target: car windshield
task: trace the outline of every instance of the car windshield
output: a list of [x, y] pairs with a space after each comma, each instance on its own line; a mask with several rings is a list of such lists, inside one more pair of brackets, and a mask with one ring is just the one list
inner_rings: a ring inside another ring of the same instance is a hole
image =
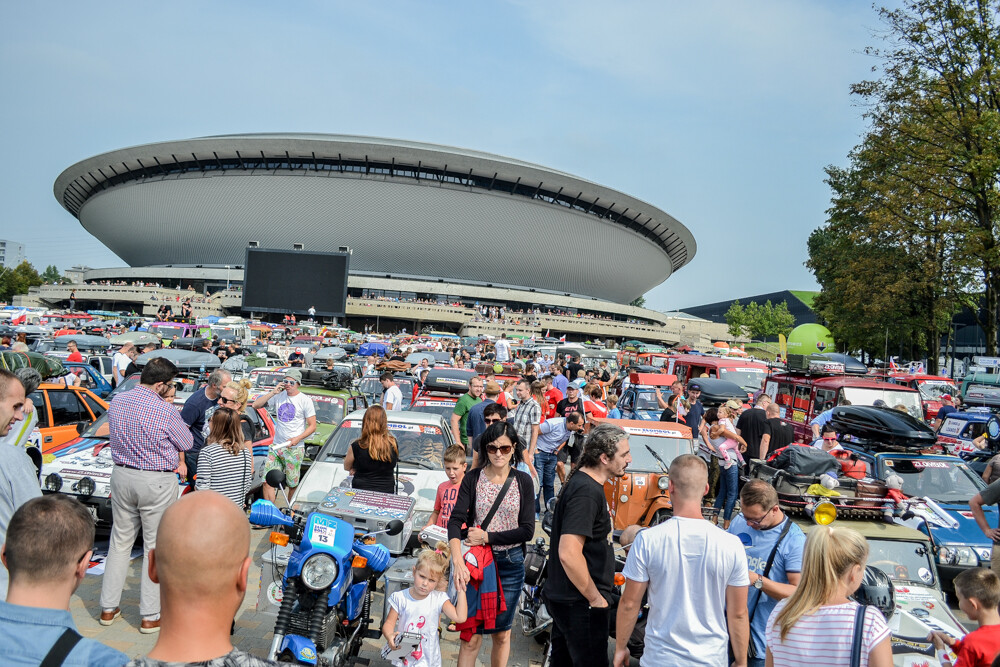
[[722, 368], [720, 370], [722, 379], [732, 382], [745, 389], [755, 391], [760, 389], [767, 374], [764, 369], [746, 368]]
[[109, 430], [107, 413], [105, 413], [83, 430], [80, 435], [83, 438], [96, 438], [109, 439]]
[[256, 388], [269, 387], [275, 387], [283, 378], [283, 373], [258, 373], [254, 375], [254, 384]]
[[[414, 463], [426, 468], [438, 470], [443, 468], [443, 454], [447, 443], [441, 428], [431, 425], [419, 425], [389, 421], [388, 426], [390, 434], [396, 438], [400, 463]], [[328, 461], [344, 458], [351, 444], [361, 436], [361, 419], [352, 419], [342, 422], [319, 454], [318, 461]]]
[[359, 386], [360, 391], [365, 394], [375, 396], [381, 395], [383, 388], [378, 377], [365, 377], [360, 381]]
[[867, 564], [876, 567], [881, 570], [895, 582], [912, 582], [929, 587], [934, 585], [935, 581], [927, 547], [923, 543], [908, 541], [881, 539], [868, 537], [867, 541], [869, 546], [869, 555]]
[[441, 415], [446, 420], [450, 420], [456, 404], [455, 402], [440, 400], [427, 400], [422, 401], [410, 408], [410, 411], [417, 412]]
[[937, 380], [925, 380], [917, 383], [917, 388], [924, 400], [940, 400], [941, 396], [946, 394], [954, 396], [957, 392], [956, 386], [949, 382]]
[[907, 495], [913, 497], [929, 497], [937, 502], [965, 504], [985, 486], [981, 479], [962, 462], [946, 460], [933, 460], [918, 458], [909, 459], [901, 458], [886, 458], [884, 478], [894, 473], [903, 479], [902, 491]]
[[183, 327], [179, 327], [162, 325], [156, 325], [149, 328], [150, 332], [158, 334], [165, 340], [171, 339], [175, 336], [182, 338], [186, 336], [188, 329]]
[[877, 401], [882, 400], [886, 407], [893, 408], [902, 405], [910, 415], [918, 419], [923, 419], [923, 413], [919, 392], [867, 387], [844, 387], [842, 391], [843, 397], [850, 401], [850, 405], [861, 406], [872, 406]]
[[654, 391], [639, 391], [636, 396], [636, 410], [658, 410], [659, 406]]
[[629, 433], [629, 440], [630, 452], [632, 460], [628, 467], [628, 471], [651, 471], [660, 472], [662, 469], [653, 453], [654, 452], [661, 458], [668, 468], [670, 464], [678, 455], [695, 453], [691, 439], [687, 438], [659, 437]]
[[654, 356], [649, 358], [648, 365], [650, 365], [659, 368], [665, 367], [667, 362], [667, 357]]
[[321, 395], [308, 395], [315, 407], [317, 423], [336, 424], [343, 418], [345, 413], [344, 406], [344, 400], [338, 397]]

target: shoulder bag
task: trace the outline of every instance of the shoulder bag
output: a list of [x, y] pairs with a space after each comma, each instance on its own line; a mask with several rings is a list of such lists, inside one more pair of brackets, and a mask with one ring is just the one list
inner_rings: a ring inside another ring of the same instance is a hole
[[59, 667], [64, 664], [65, 660], [76, 645], [82, 639], [81, 635], [71, 628], [66, 628], [40, 663], [40, 667]]
[[865, 613], [868, 605], [859, 604], [855, 616], [855, 620], [850, 663], [851, 667], [860, 667], [861, 661], [861, 655]]
[[[760, 576], [765, 579], [769, 574], [773, 564], [778, 549], [790, 529], [791, 523], [791, 519], [786, 517], [782, 529], [776, 542], [770, 553], [765, 565], [763, 572]], [[748, 627], [750, 627], [755, 616], [760, 603], [760, 599], [764, 594], [763, 589], [759, 589], [757, 593], [756, 603], [753, 610], [750, 614], [748, 621]], [[755, 651], [753, 639], [751, 634], [748, 646], [748, 658], [759, 658]]]

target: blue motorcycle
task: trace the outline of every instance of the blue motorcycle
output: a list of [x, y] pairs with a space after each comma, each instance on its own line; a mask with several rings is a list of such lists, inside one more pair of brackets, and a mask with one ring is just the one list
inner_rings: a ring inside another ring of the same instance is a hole
[[[268, 659], [295, 664], [340, 667], [353, 663], [368, 632], [372, 592], [378, 579], [388, 568], [392, 560], [389, 549], [368, 539], [380, 533], [398, 535], [404, 528], [403, 521], [395, 520], [388, 522], [386, 530], [362, 534], [350, 523], [341, 518], [320, 512], [302, 516], [289, 509], [280, 509], [270, 501], [258, 500], [251, 506], [250, 523], [262, 526], [280, 526], [280, 532], [272, 533], [272, 542], [292, 544], [293, 549], [283, 575], [282, 595]], [[267, 484], [284, 491], [285, 475], [279, 470], [272, 470], [266, 476]]]

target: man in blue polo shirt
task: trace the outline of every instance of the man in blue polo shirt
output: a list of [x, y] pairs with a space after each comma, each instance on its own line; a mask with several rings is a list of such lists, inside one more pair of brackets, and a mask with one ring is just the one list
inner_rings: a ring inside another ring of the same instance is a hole
[[746, 483], [740, 493], [741, 513], [732, 519], [728, 532], [740, 538], [745, 548], [749, 567], [750, 587], [747, 600], [751, 634], [747, 667], [765, 667], [765, 631], [768, 618], [779, 600], [789, 597], [794, 591], [800, 580], [805, 535], [801, 529], [785, 516], [778, 504], [778, 498], [775, 489], [765, 481], [755, 479]]

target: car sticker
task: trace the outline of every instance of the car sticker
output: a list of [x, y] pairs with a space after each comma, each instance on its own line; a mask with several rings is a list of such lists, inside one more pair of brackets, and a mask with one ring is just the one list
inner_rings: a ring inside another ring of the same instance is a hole
[[419, 430], [423, 433], [434, 435], [441, 435], [441, 429], [437, 427], [433, 426], [421, 426]]
[[682, 433], [674, 430], [654, 428], [650, 427], [632, 427], [630, 426], [625, 429], [629, 434], [640, 435], [649, 435], [665, 437], [684, 437]]
[[732, 368], [727, 370], [738, 372], [749, 373], [760, 373], [762, 374], [766, 372], [764, 369], [756, 368], [752, 368], [746, 367], [748, 368]]
[[422, 407], [426, 406], [433, 407], [452, 407], [456, 405], [456, 402], [446, 401], [438, 401], [422, 400], [417, 402], [416, 407]]
[[947, 462], [941, 461], [934, 461], [912, 460], [912, 465], [916, 468], [940, 468], [947, 469], [949, 466]]
[[941, 435], [954, 436], [958, 436], [960, 433], [965, 422], [964, 420], [948, 419], [945, 422], [939, 432]]
[[805, 423], [806, 419], [806, 412], [799, 410], [793, 410], [792, 414], [791, 421], [798, 423]]
[[975, 518], [972, 512], [970, 511], [959, 511], [958, 513], [962, 516], [969, 519], [973, 519]]
[[931, 584], [933, 577], [931, 573], [927, 568], [922, 567], [918, 569], [918, 576], [924, 583]]
[[647, 485], [646, 484], [646, 478], [643, 476], [637, 476], [634, 481], [635, 486], [639, 487]]
[[891, 459], [885, 459], [884, 464], [888, 467], [894, 467], [894, 461]]

